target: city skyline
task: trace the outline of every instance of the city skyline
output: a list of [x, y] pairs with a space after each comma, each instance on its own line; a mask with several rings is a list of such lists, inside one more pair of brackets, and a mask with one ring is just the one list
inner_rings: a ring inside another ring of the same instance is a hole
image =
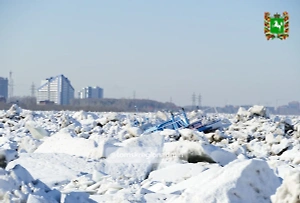
[[[69, 77], [76, 91], [86, 86], [99, 86], [105, 89], [105, 98], [124, 98], [151, 99], [164, 102], [171, 101], [180, 106], [192, 104], [192, 96], [194, 92], [202, 95], [202, 104], [212, 106], [260, 104], [280, 105], [293, 101], [299, 101], [299, 89], [300, 39], [296, 36], [300, 31], [300, 22], [293, 19], [300, 19], [300, 2], [294, 1], [286, 2], [280, 1], [264, 2], [256, 0], [251, 2], [241, 2], [230, 0], [225, 2], [213, 1], [209, 2], [155, 1], [148, 2], [128, 1], [109, 2], [105, 1], [94, 1], [84, 2], [76, 0], [71, 2], [43, 1], [18, 2], [13, 0], [0, 3], [0, 41], [2, 45], [0, 49], [0, 76], [8, 77], [9, 71], [13, 71], [14, 85], [14, 95], [24, 96], [29, 95], [32, 82], [37, 86], [40, 80], [51, 75], [63, 74]], [[267, 41], [263, 33], [264, 12], [281, 13], [288, 10], [290, 17], [290, 37], [282, 42], [278, 39]]]
[[[230, 106], [236, 106], [261, 105], [273, 107], [277, 108], [277, 107], [281, 106], [285, 106], [292, 102], [300, 102], [300, 100], [277, 99], [275, 101], [271, 102], [258, 102], [250, 104], [249, 103], [239, 104], [235, 104], [229, 103], [226, 100], [224, 104], [219, 106], [215, 106], [215, 107]], [[179, 105], [173, 102], [171, 97], [169, 101], [158, 101], [161, 102], [170, 102], [175, 104], [179, 106], [202, 106], [202, 95], [200, 94], [196, 95], [194, 92], [190, 97], [191, 98], [190, 103], [189, 103], [185, 105]], [[77, 89], [74, 89], [74, 98], [84, 98], [83, 96], [79, 96], [82, 90], [84, 90], [87, 88], [97, 88], [101, 89], [101, 96], [98, 98], [107, 98], [109, 97], [104, 97], [103, 94], [104, 89], [96, 85], [97, 86], [92, 86], [86, 85], [85, 87]], [[46, 80], [51, 78], [55, 78], [61, 75], [64, 76], [63, 74], [58, 74], [60, 75], [52, 76], [48, 77], [40, 80], [40, 83], [35, 90], [35, 94], [37, 94], [40, 87], [45, 85]], [[136, 98], [136, 93], [134, 90], [133, 94], [127, 97], [115, 98], [118, 99], [147, 99], [154, 100], [156, 99], [146, 98]], [[13, 95], [13, 97], [21, 97], [32, 96], [32, 86], [36, 86], [33, 82], [31, 85], [30, 91], [31, 89], [31, 96], [30, 94], [18, 95]], [[9, 87], [9, 81], [9, 77], [1, 77], [0, 75], [0, 78], [8, 80], [8, 98], [10, 94], [9, 90], [13, 90], [14, 92], [14, 89]], [[72, 83], [71, 79], [69, 83]], [[97, 98], [95, 97], [93, 96], [93, 98]], [[211, 105], [207, 105], [205, 106], [209, 106]], [[111, 99], [113, 99], [112, 96]]]

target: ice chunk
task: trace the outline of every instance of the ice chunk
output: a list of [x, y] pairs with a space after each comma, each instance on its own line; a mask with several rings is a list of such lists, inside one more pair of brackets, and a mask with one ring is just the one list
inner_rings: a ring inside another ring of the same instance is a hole
[[99, 169], [101, 171], [112, 176], [113, 178], [129, 180], [131, 182], [140, 181], [144, 180], [147, 176], [153, 169], [154, 165], [159, 161], [163, 143], [163, 136], [158, 133], [153, 133], [153, 134], [141, 136], [135, 139], [133, 138], [126, 143], [126, 145], [118, 149], [107, 158], [104, 163]]
[[280, 203], [284, 202], [295, 203], [300, 202], [300, 171], [298, 170], [293, 170], [286, 176], [285, 177], [281, 186], [277, 189], [276, 193], [272, 196], [271, 197], [272, 202], [275, 203]]
[[232, 161], [236, 159], [236, 155], [230, 152], [213, 145], [209, 144], [205, 142], [197, 142], [183, 141], [179, 141], [177, 142], [165, 143], [162, 163], [169, 160], [173, 158], [175, 159], [177, 158], [185, 160], [191, 163], [202, 162], [218, 163], [222, 165], [225, 165]]
[[8, 170], [8, 171], [0, 169], [0, 200], [3, 200], [3, 202], [11, 202], [11, 200], [15, 200], [12, 202], [28, 202], [33, 203], [37, 202], [54, 203], [58, 203], [57, 198], [60, 197], [60, 192], [48, 188], [45, 184], [38, 180], [34, 180], [33, 178], [26, 169], [19, 165], [15, 165], [12, 169]]
[[172, 202], [217, 202], [215, 203], [238, 202], [248, 203], [257, 202], [270, 202], [270, 196], [274, 194], [277, 188], [281, 185], [281, 181], [268, 166], [267, 162], [256, 159], [251, 160], [235, 161], [230, 163], [223, 168], [215, 168], [207, 170], [197, 176], [187, 180], [169, 188], [166, 192], [171, 193], [180, 190], [184, 190], [181, 196]]
[[13, 104], [10, 109], [6, 112], [6, 117], [10, 117], [19, 116], [22, 111], [22, 110], [17, 104]]
[[216, 164], [200, 163], [193, 164], [191, 163], [188, 163], [184, 164], [174, 164], [165, 168], [159, 169], [151, 172], [148, 179], [146, 179], [150, 181], [161, 182], [165, 182], [166, 184], [171, 183], [173, 184], [178, 183], [194, 176], [198, 175], [205, 170], [206, 170], [217, 165]]
[[63, 153], [72, 155], [88, 157], [95, 158], [99, 158], [103, 157], [103, 148], [97, 148], [97, 144], [94, 140], [86, 139], [78, 137], [72, 137], [69, 133], [65, 132], [58, 132], [45, 140], [35, 151], [35, 153]]
[[252, 115], [257, 115], [267, 118], [271, 117], [269, 115], [268, 109], [267, 111], [266, 107], [257, 105], [255, 105], [248, 110]]
[[21, 165], [27, 169], [30, 173], [34, 179], [38, 179], [44, 182], [47, 186], [52, 187], [58, 186], [75, 178], [82, 173], [88, 173], [92, 174], [93, 170], [95, 166], [98, 162], [86, 159], [87, 158], [81, 158], [73, 156], [67, 154], [37, 153], [22, 153], [19, 158], [11, 162], [7, 165], [6, 169], [9, 170], [13, 168], [17, 165]]
[[29, 122], [26, 122], [25, 126], [30, 132], [33, 138], [37, 139], [41, 139], [45, 137], [48, 137], [49, 136], [49, 132], [42, 128], [43, 127], [35, 126], [37, 125], [33, 122], [31, 121], [27, 121]]
[[73, 192], [66, 194], [62, 195], [62, 197], [61, 202], [66, 203], [96, 203], [95, 201], [89, 198], [89, 194], [84, 192]]

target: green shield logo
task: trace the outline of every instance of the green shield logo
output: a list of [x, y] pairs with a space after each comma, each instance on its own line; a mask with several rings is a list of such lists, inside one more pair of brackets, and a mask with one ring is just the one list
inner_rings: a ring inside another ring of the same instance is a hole
[[267, 40], [273, 39], [277, 38], [283, 40], [287, 39], [289, 36], [289, 15], [287, 11], [283, 12], [283, 15], [276, 13], [272, 18], [269, 12], [265, 12], [264, 17], [264, 32]]
[[273, 34], [283, 34], [284, 32], [284, 19], [282, 18], [271, 18], [270, 21], [270, 32]]

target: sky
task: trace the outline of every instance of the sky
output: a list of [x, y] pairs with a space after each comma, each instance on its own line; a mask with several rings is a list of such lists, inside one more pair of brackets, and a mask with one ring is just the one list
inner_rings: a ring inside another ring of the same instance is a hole
[[[276, 106], [300, 99], [300, 0], [253, 0], [249, 1], [231, 0], [215, 0], [209, 1], [191, 0], [187, 1], [177, 0], [153, 0], [149, 1], [131, 0], [114, 0], [110, 1], [100, 0], [28, 0], [24, 1], [14, 0], [0, 0], [0, 76], [7, 77], [12, 70], [14, 83], [14, 96], [30, 95], [32, 82], [37, 89], [43, 79], [61, 74], [69, 78], [76, 92], [87, 86], [101, 86], [104, 90], [104, 98], [128, 98], [151, 99], [163, 102], [171, 101], [178, 105], [191, 105], [193, 93], [202, 97], [201, 105], [214, 106], [256, 104]], [[286, 40], [275, 39], [267, 41], [264, 34], [264, 12], [277, 13], [282, 14], [286, 10], [290, 16], [290, 37]]]

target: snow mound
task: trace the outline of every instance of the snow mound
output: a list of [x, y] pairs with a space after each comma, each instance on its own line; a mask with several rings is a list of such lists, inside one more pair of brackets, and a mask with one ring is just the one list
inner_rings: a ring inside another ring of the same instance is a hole
[[[241, 108], [237, 114], [218, 114], [218, 117], [226, 120], [226, 126], [212, 133], [205, 133], [189, 129], [172, 130], [168, 129], [147, 135], [141, 134], [145, 129], [169, 119], [167, 112], [149, 113], [130, 113], [54, 111], [29, 111], [14, 105], [8, 111], [0, 110], [0, 202], [9, 203], [26, 202], [30, 203], [51, 202], [140, 202], [266, 202], [299, 202], [300, 140], [300, 116], [269, 116], [265, 106], [254, 106], [247, 110]], [[186, 112], [191, 122], [206, 117], [202, 112]]]
[[141, 129], [137, 127], [130, 127], [128, 125], [126, 129], [128, 133], [127, 136], [124, 136], [128, 139], [129, 138], [136, 137], [140, 136], [142, 133]]
[[[33, 179], [33, 177], [28, 173], [29, 172], [20, 165], [16, 165], [15, 167], [8, 171], [0, 169], [0, 198], [1, 202], [31, 202], [29, 203], [39, 202], [56, 203], [60, 202], [60, 192], [56, 191], [57, 190], [52, 190], [45, 185], [45, 184], [38, 180]], [[43, 199], [45, 201], [39, 201]]]
[[250, 115], [256, 115], [261, 116], [267, 118], [271, 117], [270, 116], [268, 110], [267, 111], [266, 107], [257, 105], [252, 106], [248, 111], [252, 114]]
[[255, 105], [246, 110], [245, 108], [241, 107], [239, 109], [236, 115], [236, 119], [239, 121], [245, 121], [250, 119], [254, 117], [255, 116], [260, 116], [265, 118], [269, 118], [270, 116], [268, 110], [263, 106]]
[[88, 119], [88, 113], [87, 113], [84, 111], [79, 111], [73, 114], [73, 118], [75, 118], [77, 120], [83, 120]]
[[18, 156], [17, 147], [18, 149], [18, 147], [16, 142], [13, 142], [9, 139], [5, 137], [0, 137], [0, 168], [5, 168], [7, 164], [7, 163], [17, 158]]
[[183, 160], [191, 163], [204, 162], [214, 163], [218, 163], [222, 165], [225, 165], [234, 160], [237, 158], [234, 154], [226, 150], [220, 148], [216, 146], [203, 142], [193, 142], [187, 141], [182, 141], [166, 143], [165, 142], [163, 154], [162, 166], [165, 162], [170, 162], [178, 160]]
[[93, 140], [81, 138], [79, 137], [73, 137], [70, 133], [62, 131], [53, 135], [45, 140], [35, 151], [35, 153], [64, 153], [66, 154], [80, 156], [92, 158], [99, 158], [107, 156], [104, 154], [105, 150], [103, 149], [106, 145], [104, 144], [100, 146], [102, 147], [98, 147], [97, 143]]
[[64, 194], [62, 196], [61, 202], [66, 203], [97, 203], [94, 200], [90, 199], [90, 195], [88, 193], [80, 192], [70, 192], [72, 193]]
[[271, 197], [272, 202], [275, 203], [280, 203], [285, 202], [292, 203], [296, 203], [300, 202], [300, 171], [298, 170], [293, 170], [285, 177], [281, 186], [277, 189], [276, 194]]
[[253, 160], [236, 161], [229, 164], [222, 168], [216, 168], [207, 170], [201, 173], [197, 176], [182, 182], [164, 191], [170, 193], [180, 190], [184, 190], [180, 197], [173, 200], [173, 202], [217, 202], [215, 203], [238, 202], [248, 203], [257, 202], [270, 202], [271, 195], [275, 194], [276, 190], [280, 185], [281, 181], [268, 166], [267, 162], [261, 160], [251, 159]]
[[22, 109], [18, 106], [19, 105], [13, 104], [10, 109], [6, 112], [6, 117], [13, 118], [18, 116], [22, 113]]
[[198, 175], [202, 172], [210, 168], [214, 167], [218, 167], [218, 165], [216, 164], [212, 164], [200, 162], [195, 164], [190, 163], [182, 164], [174, 164], [164, 168], [156, 170], [151, 172], [148, 179], [147, 180], [143, 182], [143, 188], [146, 188], [150, 190], [154, 188], [149, 186], [154, 182], [158, 182], [162, 183], [167, 186], [171, 185], [172, 184], [176, 184], [180, 182], [190, 178]]
[[163, 143], [163, 136], [158, 133], [153, 133], [153, 134], [130, 139], [125, 146], [119, 148], [107, 158], [104, 162], [102, 166], [99, 170], [105, 173], [110, 175], [116, 179], [124, 179], [130, 182], [141, 181], [145, 179], [148, 175], [154, 168], [156, 163], [158, 163], [162, 149]]
[[119, 114], [114, 112], [110, 112], [110, 113], [103, 115], [103, 117], [96, 120], [102, 125], [105, 125], [111, 121], [114, 122], [121, 120], [121, 117], [123, 117]]
[[79, 176], [83, 173], [92, 173], [94, 168], [99, 163], [94, 161], [82, 157], [82, 158], [65, 154], [40, 153], [22, 153], [19, 158], [11, 162], [7, 165], [6, 169], [9, 170], [13, 168], [17, 165], [21, 165], [27, 169], [34, 179], [38, 179], [44, 182], [47, 186], [52, 187], [57, 187]]
[[18, 155], [16, 150], [8, 149], [0, 149], [0, 168], [5, 168], [7, 164], [8, 163], [13, 160], [17, 158], [17, 154]]
[[182, 140], [197, 141], [201, 140], [204, 136], [204, 134], [205, 133], [201, 132], [195, 130], [187, 129], [180, 129], [179, 131], [181, 136], [180, 139]]

